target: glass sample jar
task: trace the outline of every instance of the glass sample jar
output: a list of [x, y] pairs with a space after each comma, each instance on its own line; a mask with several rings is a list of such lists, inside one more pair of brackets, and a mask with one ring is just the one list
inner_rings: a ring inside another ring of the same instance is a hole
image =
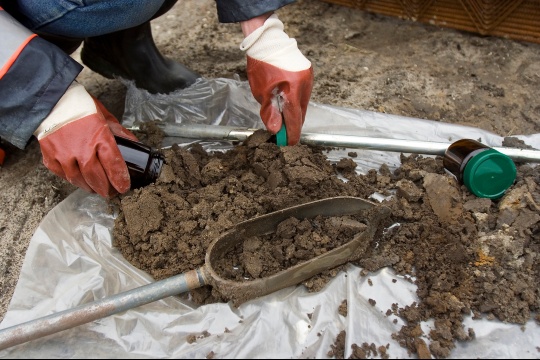
[[484, 198], [497, 199], [503, 196], [506, 191], [514, 182], [516, 178], [517, 172], [515, 165], [511, 158], [504, 154], [482, 143], [472, 139], [460, 139], [449, 146], [445, 152], [443, 160], [443, 164], [446, 170], [454, 176], [460, 183], [465, 185], [469, 191], [475, 195]]
[[131, 181], [131, 189], [141, 188], [152, 183], [158, 178], [161, 171], [164, 159], [162, 152], [158, 150], [139, 142], [124, 138], [125, 137], [115, 136], [115, 139], [119, 148], [123, 158], [127, 165]]

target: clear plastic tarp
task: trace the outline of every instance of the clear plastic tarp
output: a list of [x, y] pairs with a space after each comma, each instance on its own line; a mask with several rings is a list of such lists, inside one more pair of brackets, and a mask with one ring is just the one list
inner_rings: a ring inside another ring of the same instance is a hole
[[[198, 306], [185, 297], [169, 297], [54, 334], [43, 337], [0, 351], [1, 358], [310, 358], [327, 358], [337, 336], [342, 330], [346, 330], [345, 359], [351, 355], [351, 345], [364, 343], [387, 346], [389, 358], [410, 358], [410, 354], [391, 337], [404, 324], [400, 318], [386, 313], [394, 304], [403, 307], [416, 301], [415, 286], [386, 268], [364, 277], [360, 276], [360, 268], [350, 265], [318, 293], [310, 293], [302, 286], [290, 287], [245, 303], [237, 308], [231, 304], [221, 303]], [[155, 282], [149, 275], [129, 264], [112, 245], [112, 231], [115, 215], [109, 213], [106, 200], [78, 189], [46, 215], [31, 239], [12, 300], [0, 328], [6, 328], [143, 286]], [[123, 123], [129, 127], [139, 122], [160, 119], [165, 122], [185, 124], [205, 124], [264, 128], [258, 114], [259, 106], [252, 97], [247, 82], [229, 79], [200, 80], [192, 87], [166, 95], [152, 95], [129, 84]], [[490, 146], [501, 146], [503, 139], [495, 134], [478, 129], [432, 121], [312, 103], [309, 107], [303, 131], [313, 133], [338, 134], [440, 142], [450, 142], [463, 138], [479, 139]], [[464, 326], [474, 328], [476, 340], [458, 344], [451, 354], [451, 358], [538, 358], [540, 327], [532, 320], [524, 326], [504, 323], [492, 320], [474, 320], [467, 318]], [[384, 162], [391, 168], [399, 167], [399, 153], [358, 149], [331, 150], [329, 160], [338, 160], [351, 151], [357, 152], [358, 172], [378, 167]], [[540, 149], [540, 134], [515, 135], [536, 149]], [[198, 140], [209, 150], [227, 149], [227, 143]], [[337, 312], [343, 300], [347, 300], [349, 314], [345, 317]], [[193, 139], [166, 139], [170, 142], [190, 143]], [[426, 322], [422, 326], [427, 334], [432, 324]]]

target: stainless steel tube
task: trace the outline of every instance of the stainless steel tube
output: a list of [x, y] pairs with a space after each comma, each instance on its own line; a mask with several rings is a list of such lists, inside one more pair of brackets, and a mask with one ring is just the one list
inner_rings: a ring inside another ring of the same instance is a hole
[[170, 278], [146, 285], [96, 301], [30, 321], [0, 330], [0, 350], [4, 349], [78, 326], [99, 319], [171, 296], [180, 294], [205, 285], [205, 281], [201, 268], [174, 276]]
[[[306, 145], [362, 149], [430, 155], [443, 155], [450, 144], [450, 143], [397, 139], [393, 139], [374, 137], [312, 133], [303, 133], [300, 138], [300, 143]], [[191, 125], [159, 124], [166, 136], [179, 137], [206, 140], [218, 140], [243, 141], [252, 134], [256, 129], [229, 126], [211, 125]], [[515, 161], [524, 162], [540, 162], [540, 151], [536, 150], [504, 147], [491, 147], [494, 149], [508, 156]]]
[[253, 129], [240, 127], [213, 125], [180, 125], [165, 123], [163, 124], [158, 124], [166, 136], [188, 138], [192, 139], [211, 140], [243, 141], [253, 134], [258, 129]]
[[[301, 134], [300, 143], [305, 144], [322, 146], [352, 148], [358, 148], [374, 150], [431, 155], [443, 156], [450, 143], [420, 141], [416, 140], [406, 140], [343, 135], [332, 135], [309, 133]], [[540, 151], [534, 150], [504, 147], [491, 147], [494, 149], [506, 155], [515, 161], [526, 162], [540, 162]]]

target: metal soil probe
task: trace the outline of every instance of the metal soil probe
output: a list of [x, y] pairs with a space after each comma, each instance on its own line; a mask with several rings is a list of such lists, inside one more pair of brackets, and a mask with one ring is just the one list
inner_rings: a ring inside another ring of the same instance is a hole
[[[300, 137], [300, 143], [306, 145], [345, 148], [352, 148], [393, 152], [412, 153], [427, 155], [438, 155], [443, 156], [451, 143], [414, 140], [408, 139], [397, 139], [350, 135], [344, 135], [317, 133], [302, 133]], [[207, 140], [238, 141], [244, 141], [258, 129], [241, 127], [192, 124], [187, 125], [164, 123], [158, 123], [165, 136], [190, 139]], [[506, 155], [514, 161], [540, 163], [540, 150], [504, 147], [491, 147]], [[135, 126], [132, 130], [138, 130]]]
[[[211, 243], [206, 254], [204, 265], [197, 269], [89, 303], [4, 329], [0, 330], [0, 350], [17, 345], [65, 330], [171, 296], [178, 295], [205, 285], [213, 285], [224, 294], [229, 296], [236, 306], [243, 302], [299, 283], [323, 271], [343, 264], [355, 259], [365, 251], [376, 233], [380, 222], [390, 214], [390, 209], [363, 199], [354, 197], [334, 197], [315, 201], [269, 213], [237, 224]], [[233, 281], [221, 278], [214, 269], [213, 263], [248, 237], [265, 235], [275, 232], [278, 224], [291, 217], [302, 219], [313, 218], [317, 216], [341, 216], [357, 214], [367, 209], [369, 213], [366, 230], [358, 234], [349, 242], [328, 252], [267, 277], [244, 282]]]

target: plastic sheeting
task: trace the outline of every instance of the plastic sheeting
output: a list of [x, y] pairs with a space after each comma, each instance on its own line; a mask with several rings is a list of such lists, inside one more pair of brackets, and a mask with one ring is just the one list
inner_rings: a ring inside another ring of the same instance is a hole
[[[389, 358], [407, 358], [411, 355], [390, 336], [404, 324], [399, 317], [385, 315], [393, 304], [403, 307], [416, 301], [415, 286], [386, 268], [361, 278], [359, 268], [350, 265], [319, 292], [310, 294], [303, 286], [291, 287], [245, 303], [238, 308], [222, 303], [199, 306], [189, 301], [187, 296], [170, 297], [83, 325], [0, 351], [1, 358], [243, 358], [327, 358], [336, 337], [342, 330], [346, 330], [345, 358], [351, 356], [351, 344], [388, 345]], [[112, 245], [111, 236], [115, 215], [110, 213], [106, 200], [78, 189], [46, 215], [31, 239], [12, 300], [0, 328], [5, 328], [136, 288], [154, 282], [150, 276], [130, 265]], [[251, 96], [247, 83], [229, 79], [201, 80], [190, 88], [167, 95], [152, 95], [128, 85], [124, 125], [131, 126], [138, 122], [159, 119], [169, 122], [243, 126], [251, 128], [264, 128], [258, 114], [258, 105]], [[431, 121], [310, 103], [303, 131], [314, 133], [326, 133], [441, 142], [451, 142], [461, 138], [474, 138], [492, 146], [501, 146], [503, 138], [479, 129]], [[458, 344], [451, 354], [451, 358], [538, 358], [540, 327], [532, 321], [524, 326], [467, 318], [464, 326], [474, 328], [476, 340]], [[339, 160], [352, 150], [358, 153], [359, 172], [387, 163], [391, 168], [399, 166], [399, 153], [354, 149], [332, 150], [328, 155], [331, 160]], [[540, 134], [516, 136], [535, 148], [540, 148]], [[228, 144], [200, 141], [208, 149], [226, 149]], [[348, 304], [348, 316], [339, 315], [338, 309], [344, 299]], [[427, 334], [432, 324], [427, 322], [422, 325]], [[168, 139], [172, 142], [190, 142], [183, 139]]]

